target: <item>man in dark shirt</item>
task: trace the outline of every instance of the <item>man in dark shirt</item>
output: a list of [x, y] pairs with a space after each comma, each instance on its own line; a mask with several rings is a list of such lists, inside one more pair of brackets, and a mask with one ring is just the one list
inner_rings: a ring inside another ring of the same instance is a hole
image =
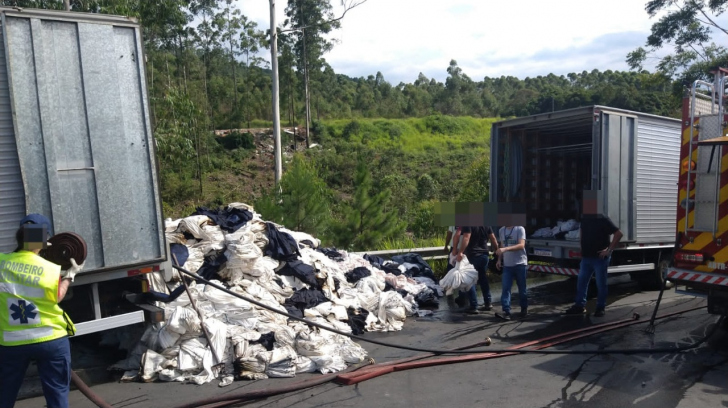
[[[455, 234], [453, 241], [453, 255], [455, 255], [455, 262], [461, 261], [465, 255], [468, 260], [478, 272], [478, 280], [484, 300], [484, 304], [479, 310], [487, 311], [492, 309], [491, 302], [492, 299], [486, 274], [489, 260], [489, 250], [487, 246], [488, 239], [491, 243], [491, 247], [494, 251], [498, 249], [497, 241], [491, 228], [482, 226], [472, 227], [463, 226]], [[466, 312], [477, 314], [477, 291], [474, 285], [468, 292], [470, 306]]]
[[598, 293], [596, 308], [594, 314], [595, 318], [604, 316], [607, 296], [607, 272], [613, 250], [617, 246], [623, 235], [620, 231], [608, 217], [597, 214], [598, 201], [593, 197], [587, 196], [585, 191], [584, 206], [584, 214], [581, 221], [580, 237], [582, 258], [579, 271], [575, 304], [564, 312], [568, 314], [582, 314], [586, 312], [585, 307], [588, 287], [591, 276], [595, 275]]

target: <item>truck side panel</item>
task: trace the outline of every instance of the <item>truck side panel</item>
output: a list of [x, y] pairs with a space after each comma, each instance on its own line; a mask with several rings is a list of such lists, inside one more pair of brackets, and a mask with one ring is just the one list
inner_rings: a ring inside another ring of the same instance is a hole
[[90, 272], [161, 261], [164, 257], [161, 208], [158, 198], [152, 140], [144, 86], [143, 56], [138, 26], [131, 24], [103, 24], [80, 21], [58, 21], [48, 17], [28, 18], [5, 15], [3, 29], [9, 57], [9, 77], [18, 151], [25, 189], [27, 212], [43, 212], [51, 218], [57, 231], [74, 231], [84, 237], [89, 247], [86, 269]]
[[0, 251], [5, 252], [12, 251], [16, 245], [14, 234], [17, 229], [17, 223], [25, 214], [25, 204], [24, 191], [18, 157], [10, 103], [9, 88], [4, 41], [0, 37]]
[[637, 155], [635, 179], [636, 185], [636, 238], [638, 242], [665, 243], [674, 241], [676, 209], [674, 201], [677, 196], [677, 182], [679, 174], [680, 148], [681, 144], [680, 135], [680, 123], [648, 117], [640, 117], [638, 123]]

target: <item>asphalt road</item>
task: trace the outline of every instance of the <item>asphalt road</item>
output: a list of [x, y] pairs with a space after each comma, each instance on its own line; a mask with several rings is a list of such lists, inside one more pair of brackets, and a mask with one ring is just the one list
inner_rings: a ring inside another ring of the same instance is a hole
[[[593, 353], [581, 355], [519, 355], [481, 361], [437, 366], [392, 373], [352, 386], [343, 386], [330, 383], [305, 390], [273, 397], [245, 405], [257, 407], [369, 407], [376, 406], [417, 408], [450, 406], [463, 407], [579, 407], [600, 408], [634, 406], [652, 408], [728, 407], [728, 333], [723, 327], [696, 349], [680, 353], [626, 355]], [[531, 289], [531, 316], [524, 320], [505, 322], [494, 317], [493, 312], [472, 316], [450, 311], [445, 303], [432, 316], [407, 319], [404, 330], [394, 333], [367, 333], [364, 337], [427, 348], [452, 348], [474, 343], [490, 336], [494, 347], [500, 348], [600, 323], [630, 318], [636, 312], [647, 322], [653, 309], [658, 292], [640, 292], [636, 285], [624, 280], [612, 279], [607, 315], [601, 318], [586, 316], [570, 317], [561, 315], [560, 311], [569, 306], [574, 285], [567, 281], [547, 282]], [[210, 397], [276, 387], [319, 375], [308, 374], [289, 379], [274, 379], [252, 382], [237, 381], [225, 388], [219, 388], [215, 382], [201, 386], [176, 383], [109, 383], [93, 386], [92, 390], [115, 407], [172, 407]], [[718, 318], [701, 309], [656, 322], [655, 334], [646, 334], [644, 323], [600, 334], [554, 347], [558, 350], [602, 350], [636, 348], [674, 347], [692, 344], [710, 332]], [[678, 295], [670, 291], [665, 294], [659, 315], [705, 305], [704, 299]], [[417, 353], [367, 344], [363, 345], [377, 362], [407, 357]], [[71, 391], [71, 407], [94, 407], [79, 391]], [[19, 401], [15, 407], [25, 408], [45, 406], [41, 397]], [[587, 308], [593, 310], [595, 299], [591, 299]]]

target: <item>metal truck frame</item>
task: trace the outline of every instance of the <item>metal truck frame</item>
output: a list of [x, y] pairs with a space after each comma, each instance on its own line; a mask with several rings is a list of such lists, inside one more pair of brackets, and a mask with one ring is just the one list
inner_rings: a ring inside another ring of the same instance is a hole
[[613, 254], [609, 273], [628, 273], [649, 288], [658, 288], [668, 265], [674, 244], [674, 220], [676, 212], [673, 203], [677, 188], [680, 141], [680, 120], [603, 106], [590, 106], [501, 121], [493, 124], [491, 132], [491, 150], [490, 201], [500, 203], [520, 203], [526, 206], [527, 251], [530, 271], [571, 276], [578, 276], [580, 255], [579, 240], [530, 238], [537, 228], [555, 226], [558, 220], [577, 219], [581, 209], [582, 190], [600, 190], [603, 194], [600, 211], [611, 218], [625, 235]]
[[676, 246], [672, 264], [667, 273], [668, 278], [676, 283], [676, 292], [707, 297], [709, 314], [724, 314], [728, 312], [728, 217], [728, 119], [725, 109], [725, 104], [728, 70], [721, 68], [714, 73], [714, 82], [695, 81], [683, 100], [681, 161], [679, 183], [679, 193], [677, 201]]
[[75, 322], [79, 335], [145, 321], [144, 312], [122, 298], [122, 291], [139, 292], [146, 286], [143, 279], [134, 278], [152, 272], [172, 273], [167, 258], [153, 137], [151, 127], [140, 25], [130, 18], [105, 15], [10, 8], [0, 8], [0, 153], [0, 251], [9, 252], [15, 247], [14, 234], [20, 219], [27, 213], [43, 213], [50, 218], [56, 232], [71, 231], [81, 235], [89, 247], [84, 272], [77, 277], [62, 305]]

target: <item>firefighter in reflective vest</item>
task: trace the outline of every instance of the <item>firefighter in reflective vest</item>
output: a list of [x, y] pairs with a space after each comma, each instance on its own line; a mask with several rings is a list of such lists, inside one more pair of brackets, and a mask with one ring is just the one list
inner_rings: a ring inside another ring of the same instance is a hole
[[14, 252], [0, 255], [0, 408], [13, 407], [30, 361], [35, 360], [48, 408], [68, 407], [68, 398], [71, 376], [71, 361], [69, 335], [76, 333], [73, 324], [58, 304], [64, 297], [74, 277], [83, 267], [72, 260], [72, 267], [62, 272], [61, 267], [42, 258], [38, 254], [47, 244], [48, 237], [52, 236], [52, 225], [44, 215], [32, 214], [24, 218], [16, 234], [18, 246]]

